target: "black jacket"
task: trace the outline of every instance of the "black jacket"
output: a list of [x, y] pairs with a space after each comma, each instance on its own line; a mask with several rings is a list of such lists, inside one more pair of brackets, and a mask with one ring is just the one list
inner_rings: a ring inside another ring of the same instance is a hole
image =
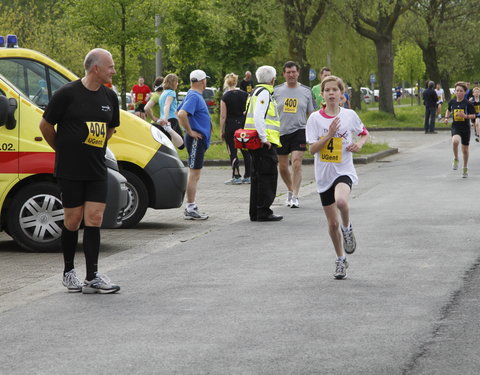
[[438, 101], [438, 97], [434, 89], [428, 88], [426, 89], [425, 89], [423, 93], [423, 97], [424, 105], [427, 107], [436, 107], [437, 101]]

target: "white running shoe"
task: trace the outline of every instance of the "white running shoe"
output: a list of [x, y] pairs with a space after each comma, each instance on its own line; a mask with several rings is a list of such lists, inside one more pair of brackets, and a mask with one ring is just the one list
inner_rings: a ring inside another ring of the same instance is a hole
[[289, 191], [287, 192], [286, 205], [286, 206], [291, 207], [293, 195], [293, 192]]
[[347, 269], [349, 265], [346, 259], [343, 260], [337, 259], [335, 263], [335, 269], [334, 278], [337, 279], [345, 279], [346, 277], [346, 269]]
[[468, 176], [468, 168], [463, 168], [462, 178], [467, 178]]
[[198, 209], [198, 207], [195, 207], [195, 209], [191, 211], [189, 211], [186, 209], [185, 208], [184, 215], [184, 219], [187, 220], [204, 220], [208, 219], [209, 215], [205, 213], [200, 212]]
[[348, 254], [352, 254], [356, 249], [356, 240], [354, 235], [352, 225], [351, 227], [351, 224], [349, 228], [345, 230], [341, 227], [342, 236], [343, 234], [343, 239], [344, 251]]
[[76, 273], [75, 269], [73, 269], [68, 272], [64, 274], [62, 283], [68, 290], [68, 292], [81, 292], [84, 285], [84, 283], [80, 281], [76, 275]]
[[293, 208], [299, 208], [299, 201], [298, 197], [294, 196], [293, 196], [291, 200], [291, 202], [290, 207]]
[[91, 294], [98, 293], [105, 294], [114, 293], [120, 290], [120, 286], [111, 283], [110, 279], [105, 275], [103, 275], [97, 272], [94, 279], [90, 281], [86, 281], [82, 289], [82, 294]]
[[457, 170], [458, 168], [459, 161], [458, 159], [454, 159], [452, 164], [452, 168], [453, 170]]

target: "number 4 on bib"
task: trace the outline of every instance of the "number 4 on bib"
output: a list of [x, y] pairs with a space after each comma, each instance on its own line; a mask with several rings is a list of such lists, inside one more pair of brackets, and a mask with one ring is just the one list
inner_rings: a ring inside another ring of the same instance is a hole
[[[324, 145], [320, 151], [319, 155], [320, 157], [320, 161], [324, 162], [337, 163], [342, 163], [342, 138], [337, 137], [333, 137]], [[319, 138], [322, 139], [323, 137]]]

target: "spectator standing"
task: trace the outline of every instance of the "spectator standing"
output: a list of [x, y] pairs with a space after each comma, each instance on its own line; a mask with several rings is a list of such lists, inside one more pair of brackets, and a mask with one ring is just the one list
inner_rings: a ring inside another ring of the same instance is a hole
[[425, 134], [432, 134], [437, 133], [435, 130], [435, 116], [437, 109], [438, 96], [434, 88], [435, 86], [434, 81], [429, 81], [427, 87], [423, 92], [422, 97], [423, 95], [423, 101], [425, 106], [424, 125]]
[[[326, 107], [313, 113], [308, 119], [306, 129], [306, 137], [309, 144], [311, 153], [315, 155], [315, 178], [317, 187], [328, 224], [328, 230], [337, 256], [334, 275], [335, 279], [345, 279], [348, 264], [345, 253], [352, 254], [356, 248], [356, 242], [351, 223], [348, 202], [352, 186], [359, 182], [353, 162], [353, 152], [359, 151], [367, 140], [368, 132], [355, 111], [340, 107], [341, 98], [344, 90], [344, 85], [342, 80], [334, 76], [330, 76], [323, 80], [321, 86], [323, 96], [326, 100]], [[360, 140], [353, 142], [353, 134], [358, 135]], [[343, 250], [342, 247], [342, 240], [341, 233], [343, 237]]]
[[397, 103], [398, 104], [400, 104], [400, 102], [402, 95], [402, 88], [401, 86], [397, 86], [395, 89], [395, 95]]
[[181, 104], [178, 113], [178, 119], [180, 124], [186, 130], [185, 143], [188, 153], [188, 167], [189, 169], [187, 183], [187, 198], [186, 207], [184, 213], [184, 218], [188, 220], [205, 220], [209, 218], [208, 214], [200, 212], [195, 200], [196, 200], [197, 188], [203, 166], [204, 159], [204, 155], [210, 144], [210, 137], [212, 129], [208, 108], [202, 95], [207, 85], [207, 78], [209, 78], [203, 70], [195, 70], [190, 73], [191, 87]]
[[178, 86], [178, 76], [174, 74], [169, 74], [164, 78], [163, 85], [163, 91], [158, 101], [160, 112], [160, 117], [156, 122], [161, 125], [161, 130], [165, 132], [168, 137], [172, 140], [176, 147], [180, 149], [184, 148], [183, 136], [184, 136], [181, 128], [178, 122], [177, 113], [178, 102], [177, 99], [176, 90]]
[[239, 166], [239, 161], [237, 156], [238, 152], [234, 145], [234, 134], [236, 130], [244, 127], [245, 121], [245, 108], [248, 95], [245, 91], [236, 89], [238, 78], [237, 74], [232, 73], [225, 75], [224, 84], [224, 89], [226, 90], [221, 99], [220, 106], [220, 131], [222, 139], [226, 142], [227, 150], [229, 154], [232, 170], [232, 178], [224, 184], [235, 185], [251, 182], [251, 157], [248, 150], [241, 149], [245, 165], [245, 173], [243, 179], [240, 173]]
[[[107, 50], [97, 48], [90, 51], [84, 59], [85, 76], [78, 80], [68, 83], [55, 92], [44, 113], [40, 125], [40, 129], [46, 141], [56, 151], [55, 176], [60, 188], [64, 210], [64, 226], [62, 230], [61, 240], [64, 262], [63, 284], [70, 292], [97, 293], [113, 293], [121, 290], [119, 286], [111, 283], [107, 277], [98, 273], [98, 262], [100, 243], [100, 232], [107, 194], [107, 168], [105, 164], [105, 153], [108, 140], [113, 135], [115, 127], [119, 126], [119, 102], [116, 94], [103, 84], [112, 82], [112, 76], [116, 73], [112, 56]], [[78, 229], [84, 221], [83, 243], [86, 265], [86, 275], [85, 282], [79, 281], [74, 266], [75, 253], [78, 240]]]
[[320, 109], [323, 105], [325, 102], [323, 97], [321, 93], [321, 82], [327, 77], [331, 75], [331, 69], [327, 67], [322, 67], [320, 71], [320, 77], [319, 79], [320, 83], [312, 88], [312, 94], [314, 101], [316, 105], [316, 109]]
[[144, 108], [148, 101], [150, 96], [151, 91], [148, 85], [144, 85], [144, 80], [143, 76], [138, 78], [138, 83], [133, 86], [131, 91], [132, 99], [135, 104], [135, 114], [145, 120], [145, 112]]
[[469, 120], [476, 118], [476, 113], [473, 104], [466, 100], [465, 96], [468, 87], [465, 82], [457, 82], [455, 85], [455, 97], [450, 100], [448, 104], [448, 108], [445, 114], [445, 122], [447, 125], [450, 114], [453, 114], [453, 120], [451, 129], [453, 153], [454, 157], [452, 165], [452, 170], [457, 170], [459, 162], [458, 153], [458, 148], [460, 143], [462, 144], [463, 164], [462, 178], [468, 178], [469, 143], [471, 133]]
[[[281, 146], [277, 150], [279, 172], [288, 190], [287, 193], [286, 205], [292, 208], [299, 208], [299, 193], [302, 177], [302, 164], [304, 153], [306, 149], [305, 128], [308, 116], [314, 111], [312, 93], [310, 88], [298, 82], [299, 72], [299, 65], [292, 61], [284, 63], [283, 74], [286, 82], [275, 87], [273, 96], [277, 105], [278, 110], [280, 117], [280, 140]], [[289, 159], [291, 153], [292, 172], [290, 172]]]
[[251, 221], [278, 221], [283, 219], [283, 216], [274, 214], [270, 207], [274, 200], [276, 195], [278, 173], [277, 166], [278, 162], [276, 148], [281, 145], [280, 140], [280, 121], [278, 116], [277, 107], [273, 94], [273, 85], [275, 81], [276, 71], [272, 66], [261, 66], [256, 70], [257, 85], [247, 100], [247, 109], [245, 125], [245, 129], [251, 129], [256, 130], [262, 143], [262, 147], [255, 150], [249, 150], [252, 158], [252, 171], [250, 197], [249, 215]]
[[144, 108], [145, 113], [146, 117], [150, 122], [155, 123], [159, 120], [160, 114], [160, 109], [158, 105], [158, 100], [163, 90], [163, 83], [164, 77], [160, 76], [155, 79], [153, 86], [153, 90], [147, 103]]
[[442, 115], [442, 105], [445, 99], [444, 92], [443, 88], [442, 88], [440, 83], [437, 83], [436, 86], [435, 91], [437, 95], [438, 99], [437, 104], [437, 109], [436, 113], [437, 113], [439, 119], [441, 119]]
[[253, 89], [254, 85], [252, 78], [252, 75], [250, 71], [246, 71], [245, 74], [244, 79], [241, 81], [240, 85], [240, 89], [250, 94]]

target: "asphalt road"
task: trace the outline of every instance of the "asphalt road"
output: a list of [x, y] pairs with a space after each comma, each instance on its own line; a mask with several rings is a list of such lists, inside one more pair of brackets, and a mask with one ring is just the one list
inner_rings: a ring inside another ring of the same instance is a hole
[[[150, 212], [137, 229], [104, 231], [100, 268], [123, 287], [118, 295], [86, 295], [66, 293], [60, 282], [61, 254], [24, 254], [4, 233], [0, 235], [0, 374], [84, 374], [90, 372], [106, 374], [480, 374], [479, 263], [479, 220], [478, 185], [480, 181], [480, 145], [473, 143], [471, 149], [470, 178], [462, 179], [459, 171], [451, 171], [451, 153], [448, 132], [425, 136], [422, 132], [373, 132], [373, 138], [399, 148], [399, 153], [375, 163], [358, 166], [360, 183], [352, 192], [351, 215], [358, 243], [357, 252], [349, 257], [348, 280], [337, 281], [332, 278], [335, 258], [318, 196], [315, 192], [312, 166], [305, 167], [300, 209], [283, 207], [284, 195], [278, 197], [273, 210], [286, 218], [279, 223], [252, 223], [247, 220], [248, 186], [225, 186], [222, 182], [230, 177], [228, 169], [209, 167], [203, 172], [198, 199], [199, 207], [212, 215], [206, 222], [191, 222], [182, 220], [182, 209]], [[77, 268], [83, 271], [82, 255], [79, 251]], [[280, 183], [279, 194], [285, 193]]]

